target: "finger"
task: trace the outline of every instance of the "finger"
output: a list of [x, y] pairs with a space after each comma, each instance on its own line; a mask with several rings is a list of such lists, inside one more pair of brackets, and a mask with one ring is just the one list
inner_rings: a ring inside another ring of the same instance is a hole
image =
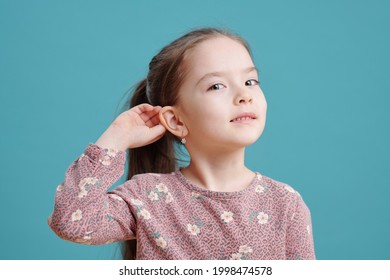
[[[159, 106], [154, 108], [150, 111], [146, 111], [139, 115], [142, 120], [146, 123], [154, 119], [159, 116], [159, 112], [161, 109], [161, 107]], [[154, 121], [153, 122], [156, 124]]]
[[161, 123], [160, 122], [159, 114], [157, 114], [155, 115], [145, 122], [145, 124], [149, 127], [153, 127]]
[[158, 140], [165, 134], [166, 130], [162, 125], [157, 125], [151, 128], [150, 129], [150, 133], [151, 139], [145, 144], [147, 145], [152, 143]]
[[152, 105], [145, 103], [138, 105], [128, 110], [131, 111], [135, 112], [140, 115], [144, 112], [151, 111], [154, 109], [154, 105], [153, 107]]

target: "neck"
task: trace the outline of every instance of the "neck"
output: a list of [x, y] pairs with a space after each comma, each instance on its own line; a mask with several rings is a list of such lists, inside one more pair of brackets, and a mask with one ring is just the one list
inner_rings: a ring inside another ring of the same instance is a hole
[[221, 153], [202, 153], [189, 151], [191, 158], [189, 166], [182, 169], [182, 173], [193, 183], [198, 186], [213, 191], [229, 192], [242, 190], [246, 188], [254, 178], [255, 174], [244, 165], [244, 158], [245, 148], [233, 151], [225, 151]]

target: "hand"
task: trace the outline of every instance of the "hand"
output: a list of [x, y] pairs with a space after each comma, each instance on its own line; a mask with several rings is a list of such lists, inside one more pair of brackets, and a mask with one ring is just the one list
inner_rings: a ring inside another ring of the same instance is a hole
[[160, 124], [159, 115], [161, 108], [160, 106], [154, 106], [145, 103], [136, 106], [120, 114], [98, 140], [95, 144], [103, 148], [112, 148], [124, 151], [129, 148], [134, 148], [144, 146], [154, 142], [161, 138], [167, 130]]

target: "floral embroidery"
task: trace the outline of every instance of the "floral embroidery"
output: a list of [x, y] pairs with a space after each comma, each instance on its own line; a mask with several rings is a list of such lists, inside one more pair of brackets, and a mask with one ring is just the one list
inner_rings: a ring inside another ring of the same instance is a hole
[[268, 214], [263, 213], [265, 212], [260, 212], [257, 217], [259, 225], [260, 224], [266, 224], [268, 221]]
[[172, 195], [169, 191], [168, 187], [164, 184], [162, 183], [158, 183], [153, 190], [149, 192], [148, 197], [153, 201], [157, 201], [161, 198], [164, 198], [165, 195], [165, 201], [166, 203], [170, 203], [174, 200]]
[[252, 248], [246, 245], [243, 245], [239, 247], [239, 251], [238, 253], [234, 253], [232, 254], [230, 259], [233, 260], [244, 260], [248, 259], [248, 254], [252, 253], [253, 252]]
[[168, 190], [167, 186], [162, 183], [158, 183], [160, 184], [156, 185], [156, 187], [158, 191], [158, 192], [167, 193], [168, 191]]
[[150, 213], [145, 209], [141, 209], [143, 210], [139, 211], [139, 213], [144, 219], [149, 220], [151, 217]]
[[100, 187], [101, 183], [102, 182], [97, 179], [99, 178], [93, 177], [89, 177], [82, 179], [79, 183], [79, 187], [80, 193], [79, 191], [78, 197], [81, 198], [87, 195], [89, 190], [93, 187]]
[[106, 166], [111, 164], [111, 160], [117, 155], [118, 151], [119, 150], [111, 149], [104, 149], [104, 153], [105, 152], [107, 153], [100, 159], [99, 160], [100, 163]]
[[244, 254], [251, 253], [253, 252], [252, 248], [246, 245], [241, 246], [239, 248], [239, 252], [242, 253], [246, 253]]
[[263, 178], [261, 174], [257, 174], [257, 178], [258, 180], [262, 180], [262, 178]]
[[201, 229], [203, 225], [203, 223], [200, 218], [196, 217], [194, 220], [194, 224], [187, 224], [187, 229], [190, 234], [196, 236], [200, 234]]
[[151, 219], [151, 215], [146, 209], [142, 207], [143, 205], [142, 201], [141, 201], [137, 199], [130, 199], [131, 203], [135, 206], [136, 213], [140, 215], [139, 216], [147, 220]]
[[171, 203], [173, 201], [173, 197], [171, 193], [167, 193], [166, 199], [165, 202], [167, 203]]
[[224, 211], [222, 215], [221, 213], [221, 218], [225, 223], [229, 223], [229, 222], [233, 221], [233, 213], [229, 211]]
[[157, 238], [159, 239], [155, 239], [157, 246], [158, 246], [164, 249], [167, 245], [167, 242], [161, 237]]
[[59, 184], [61, 185], [59, 185], [58, 184], [57, 191], [62, 191], [65, 187], [63, 184]]
[[259, 185], [258, 184], [255, 188], [255, 192], [259, 193], [263, 193], [265, 189], [263, 186]]
[[241, 260], [242, 255], [239, 253], [233, 253], [230, 259], [231, 260]]
[[307, 231], [310, 236], [311, 232], [310, 225], [307, 225]]
[[196, 199], [200, 199], [200, 200], [205, 198], [206, 197], [202, 195], [197, 192], [193, 191], [192, 190], [191, 196]]
[[167, 245], [167, 241], [161, 236], [159, 232], [154, 232], [153, 234], [152, 232], [152, 236], [156, 239], [155, 240], [157, 246], [162, 248], [162, 249], [166, 248]]
[[72, 213], [71, 219], [74, 223], [74, 221], [78, 221], [82, 219], [82, 211], [79, 209], [77, 210], [76, 211]]
[[157, 193], [156, 193], [152, 191], [151, 191], [148, 196], [150, 200], [154, 201], [158, 201], [159, 197], [158, 197]]
[[131, 203], [135, 205], [136, 206], [142, 206], [143, 205], [142, 201], [141, 201], [137, 199], [131, 199]]
[[269, 218], [268, 214], [264, 213], [265, 212], [252, 211], [249, 216], [249, 220], [252, 221], [256, 218], [255, 217], [257, 218], [257, 222], [260, 224], [265, 224], [267, 223]]
[[200, 233], [200, 228], [196, 225], [187, 224], [187, 229], [191, 234], [196, 236], [197, 235]]

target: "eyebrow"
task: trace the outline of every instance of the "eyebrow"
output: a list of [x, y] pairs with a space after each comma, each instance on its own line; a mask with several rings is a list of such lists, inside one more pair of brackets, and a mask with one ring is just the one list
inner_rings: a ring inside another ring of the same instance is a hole
[[[224, 72], [210, 72], [212, 73], [208, 73], [201, 77], [196, 84], [197, 85], [203, 81], [205, 79], [213, 77], [220, 77], [224, 75], [226, 73]], [[254, 71], [258, 72], [258, 70], [255, 66], [251, 66], [251, 67], [246, 68], [241, 71], [244, 73], [249, 73]]]

